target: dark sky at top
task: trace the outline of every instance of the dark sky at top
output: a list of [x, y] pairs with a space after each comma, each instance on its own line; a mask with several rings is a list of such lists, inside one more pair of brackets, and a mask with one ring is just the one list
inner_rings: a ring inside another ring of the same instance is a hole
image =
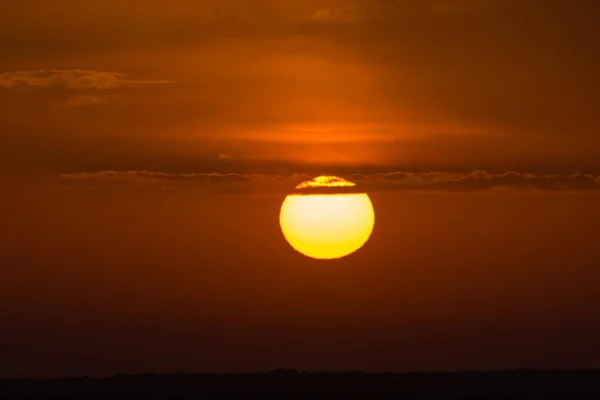
[[599, 56], [597, 23], [600, 6], [594, 0], [362, 0], [279, 0], [127, 1], [24, 0], [8, 2], [0, 19], [0, 75], [2, 148], [9, 154], [2, 162], [43, 173], [133, 169], [163, 172], [219, 172], [219, 154], [249, 163], [380, 164], [403, 166], [492, 168], [589, 172], [598, 168]]

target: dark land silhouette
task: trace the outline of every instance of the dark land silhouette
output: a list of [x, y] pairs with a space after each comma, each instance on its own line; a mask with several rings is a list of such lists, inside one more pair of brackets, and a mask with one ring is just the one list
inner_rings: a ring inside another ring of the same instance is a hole
[[161, 375], [154, 374], [132, 375], [121, 374], [110, 377], [97, 379], [86, 377], [50, 379], [0, 379], [0, 398], [10, 398], [22, 396], [44, 398], [130, 398], [148, 397], [171, 398], [221, 398], [346, 399], [361, 398], [370, 399], [387, 398], [410, 399], [505, 399], [551, 399], [600, 399], [600, 370], [523, 370], [489, 372], [439, 372], [394, 374], [389, 373], [335, 372], [307, 372], [291, 370], [281, 370], [263, 373], [235, 374], [183, 374]]

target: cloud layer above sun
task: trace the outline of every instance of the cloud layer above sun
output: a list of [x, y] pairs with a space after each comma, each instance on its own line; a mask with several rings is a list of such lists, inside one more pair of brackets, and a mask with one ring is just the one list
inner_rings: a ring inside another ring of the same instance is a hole
[[[350, 174], [343, 177], [357, 186], [337, 188], [341, 190], [374, 192], [387, 191], [421, 191], [461, 193], [488, 191], [499, 192], [552, 192], [561, 193], [587, 191], [600, 191], [600, 175], [586, 174], [538, 174], [513, 172], [499, 173], [490, 173], [483, 171], [474, 171], [470, 173], [435, 172], [419, 173], [395, 172], [367, 174]], [[129, 188], [134, 189], [160, 189], [195, 188], [217, 193], [290, 193], [300, 183], [310, 181], [313, 177], [306, 174], [293, 174], [289, 175], [200, 173], [196, 174], [176, 174], [145, 171], [129, 171], [125, 172], [103, 171], [92, 173], [75, 173], [46, 178], [46, 183], [67, 189]]]

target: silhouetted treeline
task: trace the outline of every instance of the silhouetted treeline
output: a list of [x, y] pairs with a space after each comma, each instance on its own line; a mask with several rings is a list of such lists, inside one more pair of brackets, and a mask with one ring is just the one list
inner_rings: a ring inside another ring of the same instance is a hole
[[10, 398], [16, 396], [31, 396], [61, 398], [151, 397], [174, 398], [260, 398], [301, 399], [351, 399], [356, 398], [375, 399], [386, 398], [430, 400], [437, 399], [490, 399], [567, 400], [600, 399], [600, 370], [522, 370], [495, 372], [418, 373], [397, 374], [348, 372], [304, 372], [280, 370], [266, 373], [246, 374], [230, 374], [120, 375], [99, 379], [85, 377], [41, 380], [25, 379], [10, 379], [0, 380], [0, 398]]

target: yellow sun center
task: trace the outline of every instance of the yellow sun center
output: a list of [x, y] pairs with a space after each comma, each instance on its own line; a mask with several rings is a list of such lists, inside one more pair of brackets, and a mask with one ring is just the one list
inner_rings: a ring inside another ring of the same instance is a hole
[[[374, 211], [370, 198], [364, 193], [331, 194], [292, 194], [286, 197], [281, 209], [280, 222], [283, 233], [286, 239], [293, 248], [306, 256], [318, 259], [331, 259], [340, 258], [350, 254], [362, 247], [371, 235], [374, 225]], [[300, 189], [326, 187], [351, 187], [355, 184], [333, 177], [320, 177], [297, 186]], [[323, 182], [321, 178], [335, 178], [335, 181]]]

